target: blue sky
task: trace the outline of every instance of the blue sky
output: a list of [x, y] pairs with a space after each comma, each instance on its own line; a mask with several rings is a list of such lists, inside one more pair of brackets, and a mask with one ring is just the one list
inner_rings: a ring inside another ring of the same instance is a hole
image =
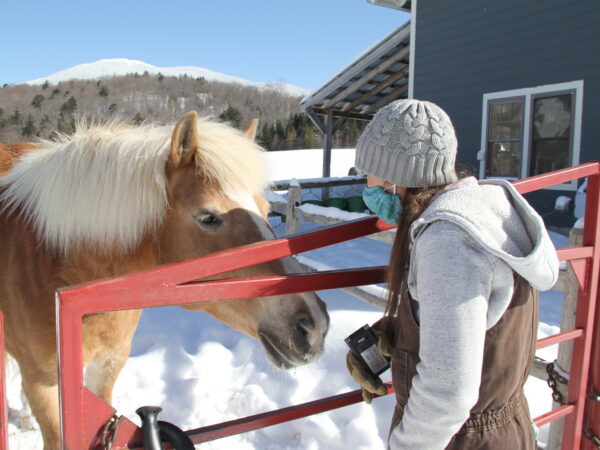
[[255, 81], [284, 81], [308, 89], [315, 89], [345, 66], [355, 57], [409, 19], [409, 14], [391, 9], [372, 5], [363, 0], [216, 0], [174, 1], [105, 0], [92, 2], [85, 0], [4, 0], [1, 13], [3, 44], [0, 54], [0, 84], [23, 82], [42, 77], [78, 64], [105, 58], [123, 58], [136, 59], [158, 66], [193, 65]]

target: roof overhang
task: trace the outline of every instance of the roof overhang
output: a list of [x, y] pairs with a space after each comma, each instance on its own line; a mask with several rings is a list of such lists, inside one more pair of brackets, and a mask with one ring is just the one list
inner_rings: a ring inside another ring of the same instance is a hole
[[381, 6], [399, 10], [410, 12], [411, 10], [411, 0], [367, 0], [367, 2], [377, 6]]
[[311, 114], [330, 115], [337, 117], [370, 120], [377, 110], [394, 100], [401, 98], [407, 98], [408, 90], [410, 35], [410, 20], [362, 54], [345, 68], [322, 86], [301, 100], [300, 104], [302, 111]]

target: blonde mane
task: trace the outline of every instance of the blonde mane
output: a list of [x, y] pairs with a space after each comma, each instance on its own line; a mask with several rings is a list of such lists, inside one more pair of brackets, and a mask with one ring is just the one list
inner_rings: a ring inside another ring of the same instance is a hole
[[[9, 213], [17, 212], [35, 227], [41, 240], [64, 255], [80, 245], [119, 248], [129, 251], [137, 247], [145, 234], [159, 226], [168, 207], [166, 169], [173, 127], [146, 125], [134, 127], [126, 124], [111, 123], [103, 125], [80, 125], [71, 137], [62, 137], [58, 142], [42, 141], [41, 148], [26, 153], [6, 176], [0, 179], [0, 210]], [[240, 194], [260, 194], [268, 183], [262, 149], [239, 131], [220, 123], [208, 120], [199, 120], [200, 146], [195, 158], [198, 173], [218, 182], [225, 195], [233, 198]]]

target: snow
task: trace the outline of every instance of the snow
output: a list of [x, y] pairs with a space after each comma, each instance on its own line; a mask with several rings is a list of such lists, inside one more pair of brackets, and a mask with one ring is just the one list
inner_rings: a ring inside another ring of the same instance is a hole
[[581, 184], [577, 190], [575, 197], [574, 215], [576, 218], [580, 218], [584, 217], [585, 213], [585, 204], [587, 185], [588, 181], [586, 177], [584, 182]]
[[298, 208], [305, 213], [324, 216], [329, 218], [347, 221], [366, 217], [368, 215], [361, 213], [349, 212], [333, 207], [325, 207], [308, 203], [303, 205]]
[[271, 203], [287, 203], [287, 201], [285, 197], [275, 192], [268, 190], [267, 189], [264, 193], [265, 195], [265, 199]]
[[202, 77], [209, 81], [216, 81], [228, 83], [235, 83], [250, 86], [255, 86], [261, 89], [275, 90], [294, 96], [304, 96], [310, 91], [287, 83], [275, 82], [253, 82], [242, 78], [220, 73], [204, 68], [192, 66], [158, 67], [141, 61], [122, 58], [114, 58], [112, 59], [103, 59], [89, 63], [80, 64], [44, 77], [26, 82], [26, 84], [40, 85], [47, 81], [53, 84], [73, 79], [92, 80], [106, 77], [127, 75], [133, 73], [142, 74], [146, 72], [153, 75], [176, 76], [176, 77], [186, 75], [193, 78]]
[[560, 196], [555, 199], [555, 204], [554, 209], [560, 212], [567, 212], [569, 208], [572, 201], [573, 200], [569, 197], [565, 196]]
[[[381, 317], [381, 311], [339, 290], [329, 290], [318, 293], [328, 305], [332, 325], [326, 340], [326, 351], [322, 358], [314, 363], [287, 371], [274, 368], [266, 359], [259, 343], [200, 313], [194, 313], [175, 307], [149, 309], [144, 312], [133, 340], [131, 354], [116, 384], [113, 404], [119, 412], [139, 424], [135, 409], [143, 405], [158, 404], [164, 409], [158, 418], [172, 422], [184, 429], [195, 428], [358, 389], [345, 367], [346, 346], [343, 339], [356, 329]], [[202, 449], [283, 449], [384, 449], [389, 423], [394, 406], [393, 395], [373, 400], [371, 405], [359, 404], [264, 429], [203, 444]], [[299, 255], [300, 262], [320, 270], [385, 265], [389, 257], [390, 245], [366, 238], [361, 238]], [[300, 150], [266, 153], [268, 163], [277, 179], [317, 177], [321, 169], [321, 150]], [[27, 430], [19, 424], [19, 412], [23, 409], [20, 400], [20, 379], [13, 369], [8, 378], [9, 403], [12, 408], [9, 423], [10, 449], [41, 449], [41, 438], [38, 430]], [[539, 338], [559, 332], [562, 292], [550, 291], [541, 295]], [[526, 385], [526, 392], [534, 418], [552, 409], [550, 391], [544, 381], [530, 378]], [[350, 150], [333, 150], [332, 175], [344, 176], [353, 164], [354, 152]], [[556, 358], [556, 345], [539, 351], [537, 355], [551, 362]], [[556, 247], [566, 247], [566, 237], [551, 232]], [[379, 285], [366, 288], [376, 295], [385, 296], [385, 289]], [[280, 235], [284, 232], [276, 217], [272, 225]], [[542, 440], [547, 436], [547, 426], [539, 430]], [[303, 229], [314, 229], [315, 224], [303, 224]], [[389, 372], [381, 377], [389, 381]]]
[[[307, 149], [303, 150], [267, 152], [266, 155], [272, 179], [276, 180], [297, 179], [303, 179], [320, 177], [322, 173], [322, 149]], [[354, 149], [333, 149], [331, 157], [331, 177], [343, 177], [347, 176], [349, 169], [354, 166]]]

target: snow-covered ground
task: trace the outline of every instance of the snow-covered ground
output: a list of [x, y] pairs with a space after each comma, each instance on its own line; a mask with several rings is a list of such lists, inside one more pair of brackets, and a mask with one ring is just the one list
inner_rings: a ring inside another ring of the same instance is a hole
[[[340, 291], [330, 290], [319, 293], [328, 306], [332, 324], [326, 342], [326, 352], [318, 362], [288, 371], [276, 369], [267, 362], [259, 343], [223, 325], [206, 315], [188, 312], [176, 307], [151, 309], [144, 312], [133, 342], [132, 353], [116, 384], [113, 404], [119, 412], [139, 423], [134, 410], [142, 405], [157, 404], [163, 407], [160, 418], [174, 423], [185, 429], [216, 423], [341, 393], [358, 388], [345, 368], [346, 347], [342, 339], [360, 326], [377, 321], [382, 312]], [[274, 450], [279, 449], [384, 449], [388, 427], [394, 403], [393, 396], [376, 399], [371, 405], [360, 404], [248, 433], [203, 444], [206, 449]], [[339, 268], [358, 267], [387, 264], [390, 245], [364, 238], [354, 241], [302, 254], [304, 261]], [[321, 169], [321, 150], [301, 150], [267, 153], [273, 179], [319, 177]], [[20, 405], [19, 376], [12, 374], [8, 380], [9, 401], [12, 408], [9, 428], [11, 449], [41, 449], [41, 439], [38, 430], [26, 430], [20, 426], [17, 416]], [[563, 293], [551, 291], [541, 295], [539, 337], [558, 332]], [[531, 378], [525, 388], [534, 417], [549, 410], [551, 406], [550, 390], [543, 381]], [[353, 164], [354, 150], [334, 150], [332, 161], [332, 176], [345, 176]], [[556, 346], [538, 352], [546, 361], [555, 359]], [[556, 247], [567, 246], [567, 237], [552, 233]], [[273, 225], [278, 232], [284, 232], [275, 219]], [[542, 441], [548, 430], [542, 429]], [[382, 377], [389, 380], [389, 372]]]

